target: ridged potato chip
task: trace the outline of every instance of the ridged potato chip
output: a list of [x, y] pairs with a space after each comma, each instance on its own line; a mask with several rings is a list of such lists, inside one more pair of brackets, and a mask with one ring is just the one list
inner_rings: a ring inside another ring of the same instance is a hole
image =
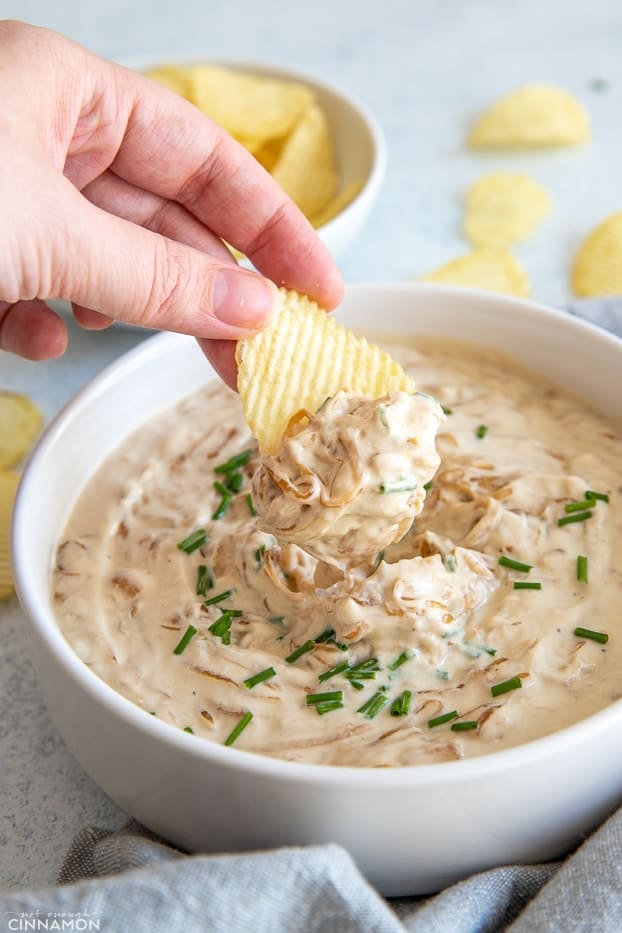
[[196, 105], [233, 136], [246, 144], [251, 151], [257, 151], [266, 140], [287, 136], [313, 99], [311, 91], [299, 83], [281, 81], [235, 71], [217, 66], [204, 64], [195, 66], [191, 69], [191, 98]]
[[551, 200], [547, 192], [538, 184], [526, 175], [506, 172], [497, 172], [485, 175], [472, 185], [466, 195], [465, 233], [470, 242], [477, 246], [506, 247], [527, 237], [535, 227], [551, 210]]
[[394, 390], [414, 392], [414, 383], [387, 353], [350, 332], [308, 298], [295, 292], [280, 289], [280, 303], [269, 326], [257, 335], [238, 342], [236, 353], [238, 368], [238, 388], [245, 416], [262, 452], [273, 453], [279, 449], [283, 435], [292, 418], [302, 411], [315, 412], [327, 398], [342, 390], [374, 398]]
[[572, 288], [577, 296], [592, 297], [604, 295], [622, 295], [622, 212], [617, 212], [607, 218], [593, 230], [580, 249], [574, 261], [571, 276]]
[[335, 194], [338, 182], [329, 127], [324, 113], [316, 103], [306, 109], [285, 143], [272, 171], [272, 175], [275, 180], [306, 216], [310, 217], [324, 207]]
[[0, 391], [0, 468], [13, 466], [18, 463], [31, 446], [41, 427], [42, 421], [41, 413], [31, 400], [25, 396], [15, 393]]
[[8, 598], [14, 591], [9, 552], [9, 533], [13, 504], [19, 480], [18, 474], [5, 470], [0, 470], [0, 599]]
[[534, 83], [522, 87], [501, 98], [478, 118], [471, 129], [468, 139], [469, 146], [476, 148], [503, 147], [528, 148], [570, 146], [581, 144], [590, 139], [590, 123], [588, 115], [580, 102], [565, 90], [552, 85]]
[[521, 297], [527, 297], [530, 292], [530, 283], [525, 270], [511, 253], [504, 249], [485, 248], [481, 247], [448, 263], [428, 274], [420, 277], [420, 281], [434, 282], [452, 284], [510, 294]]

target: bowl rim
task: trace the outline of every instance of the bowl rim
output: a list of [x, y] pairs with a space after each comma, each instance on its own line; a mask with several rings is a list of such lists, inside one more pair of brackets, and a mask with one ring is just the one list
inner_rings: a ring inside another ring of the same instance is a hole
[[[610, 730], [622, 718], [622, 698], [585, 718], [550, 734], [513, 747], [455, 761], [384, 768], [343, 766], [289, 761], [223, 745], [185, 733], [173, 725], [151, 716], [102, 680], [82, 662], [61, 632], [49, 602], [38, 598], [30, 583], [28, 542], [22, 528], [31, 501], [30, 486], [36, 483], [39, 465], [64, 429], [64, 425], [90, 404], [91, 398], [105, 392], [107, 382], [116, 381], [139, 359], [146, 365], [166, 355], [174, 344], [193, 340], [187, 336], [171, 333], [160, 333], [147, 339], [109, 364], [73, 396], [47, 426], [29, 457], [22, 474], [13, 511], [11, 531], [11, 551], [17, 595], [28, 622], [67, 675], [97, 703], [126, 724], [174, 749], [209, 764], [297, 783], [346, 785], [372, 789], [409, 786], [413, 788], [493, 778], [521, 766], [533, 766], [546, 759], [580, 746], [583, 740]], [[585, 337], [606, 343], [622, 356], [622, 338], [568, 313], [530, 300], [476, 289], [430, 283], [401, 282], [397, 283], [361, 283], [347, 286], [347, 295], [381, 291], [416, 293], [478, 298], [479, 303], [527, 312], [535, 318], [555, 318]], [[206, 375], [210, 380], [216, 374], [206, 361]]]
[[297, 82], [318, 88], [322, 91], [337, 98], [360, 118], [369, 131], [372, 151], [371, 168], [361, 188], [348, 204], [326, 223], [315, 229], [323, 235], [334, 230], [337, 222], [350, 213], [364, 200], [376, 200], [386, 174], [387, 162], [387, 145], [385, 135], [378, 119], [359, 97], [310, 73], [261, 59], [245, 59], [222, 57], [212, 57], [200, 52], [177, 53], [169, 55], [145, 55], [120, 58], [115, 63], [131, 70], [143, 72], [147, 69], [165, 65], [213, 64], [221, 67], [240, 70]]

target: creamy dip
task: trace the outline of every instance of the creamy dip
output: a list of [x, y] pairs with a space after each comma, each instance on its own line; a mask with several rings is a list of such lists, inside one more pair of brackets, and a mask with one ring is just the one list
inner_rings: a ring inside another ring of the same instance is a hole
[[[556, 731], [611, 703], [622, 694], [622, 641], [617, 617], [622, 600], [622, 576], [615, 564], [622, 545], [622, 441], [619, 430], [578, 401], [498, 353], [429, 338], [410, 347], [387, 346], [425, 394], [413, 405], [399, 393], [373, 403], [337, 396], [310, 418], [320, 434], [329, 423], [342, 425], [318, 442], [303, 430], [292, 437], [282, 457], [260, 462], [234, 392], [213, 383], [142, 427], [109, 458], [82, 492], [58, 547], [52, 581], [54, 605], [61, 629], [80, 658], [100, 677], [146, 712], [220, 744], [244, 721], [234, 747], [285, 759], [329, 764], [384, 767], [450, 760], [489, 753]], [[278, 495], [297, 486], [302, 462], [308, 467], [304, 514]], [[609, 635], [606, 644], [575, 634], [577, 627]], [[222, 473], [214, 469], [249, 448], [240, 465]], [[362, 508], [340, 502], [329, 515], [330, 490]], [[577, 577], [577, 557], [587, 558], [587, 583]], [[589, 518], [560, 525], [559, 520], [588, 513]], [[504, 566], [508, 561], [531, 565], [529, 571]], [[585, 497], [587, 490], [609, 496], [609, 501]], [[410, 437], [409, 462], [399, 461]], [[331, 443], [334, 460], [321, 453]]]

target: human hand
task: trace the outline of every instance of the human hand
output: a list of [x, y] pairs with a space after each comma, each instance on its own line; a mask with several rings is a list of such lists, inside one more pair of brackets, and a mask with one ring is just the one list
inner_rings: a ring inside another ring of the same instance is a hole
[[115, 320], [195, 335], [226, 382], [235, 386], [234, 340], [259, 330], [270, 319], [275, 287], [261, 275], [238, 268], [221, 237], [246, 254], [261, 273], [276, 282], [309, 294], [330, 310], [340, 299], [343, 287], [337, 268], [307, 220], [251, 155], [192, 105], [144, 77], [102, 59], [53, 32], [10, 21], [0, 23], [0, 145], [3, 156], [0, 193], [4, 221], [0, 227], [0, 347], [34, 360], [60, 356], [67, 346], [66, 323], [44, 303], [47, 298], [65, 298], [72, 302], [75, 319], [85, 328], [102, 329]]

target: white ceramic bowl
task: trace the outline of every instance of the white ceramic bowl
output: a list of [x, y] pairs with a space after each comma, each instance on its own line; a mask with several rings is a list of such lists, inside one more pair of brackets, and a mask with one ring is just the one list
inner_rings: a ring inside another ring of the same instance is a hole
[[[49, 577], [56, 543], [78, 493], [101, 462], [131, 430], [214, 376], [192, 339], [165, 334], [150, 339], [107, 369], [74, 399], [47, 430], [27, 465], [14, 510], [13, 556], [18, 593], [31, 626], [33, 657], [52, 716], [72, 752], [91, 776], [121, 807], [159, 834], [188, 850], [235, 850], [334, 841], [346, 847], [372, 882], [388, 895], [430, 892], [474, 871], [498, 864], [547, 859], [564, 852], [622, 799], [622, 701], [554, 735], [512, 749], [469, 760], [387, 770], [342, 768], [285, 762], [210, 743], [148, 716], [100, 680], [78, 659], [60, 632], [49, 604]], [[406, 337], [417, 332], [461, 336], [506, 350], [559, 384], [591, 400], [595, 408], [622, 420], [622, 397], [613, 388], [622, 370], [622, 341], [569, 316], [520, 300], [481, 292], [418, 284], [350, 287], [337, 316], [356, 329], [389, 331]]]
[[[374, 116], [362, 103], [343, 91], [312, 76], [262, 62], [208, 59], [211, 63], [260, 76], [303, 83], [313, 91], [327, 118], [334, 146], [339, 178], [339, 194], [352, 183], [362, 181], [362, 187], [354, 199], [333, 219], [318, 229], [318, 235], [333, 255], [337, 256], [352, 242], [363, 226], [371, 209], [377, 198], [386, 172], [386, 146], [382, 129]], [[162, 56], [157, 59], [125, 61], [125, 66], [144, 71], [162, 64], [188, 65], [207, 61], [205, 55], [198, 54], [191, 56]]]

